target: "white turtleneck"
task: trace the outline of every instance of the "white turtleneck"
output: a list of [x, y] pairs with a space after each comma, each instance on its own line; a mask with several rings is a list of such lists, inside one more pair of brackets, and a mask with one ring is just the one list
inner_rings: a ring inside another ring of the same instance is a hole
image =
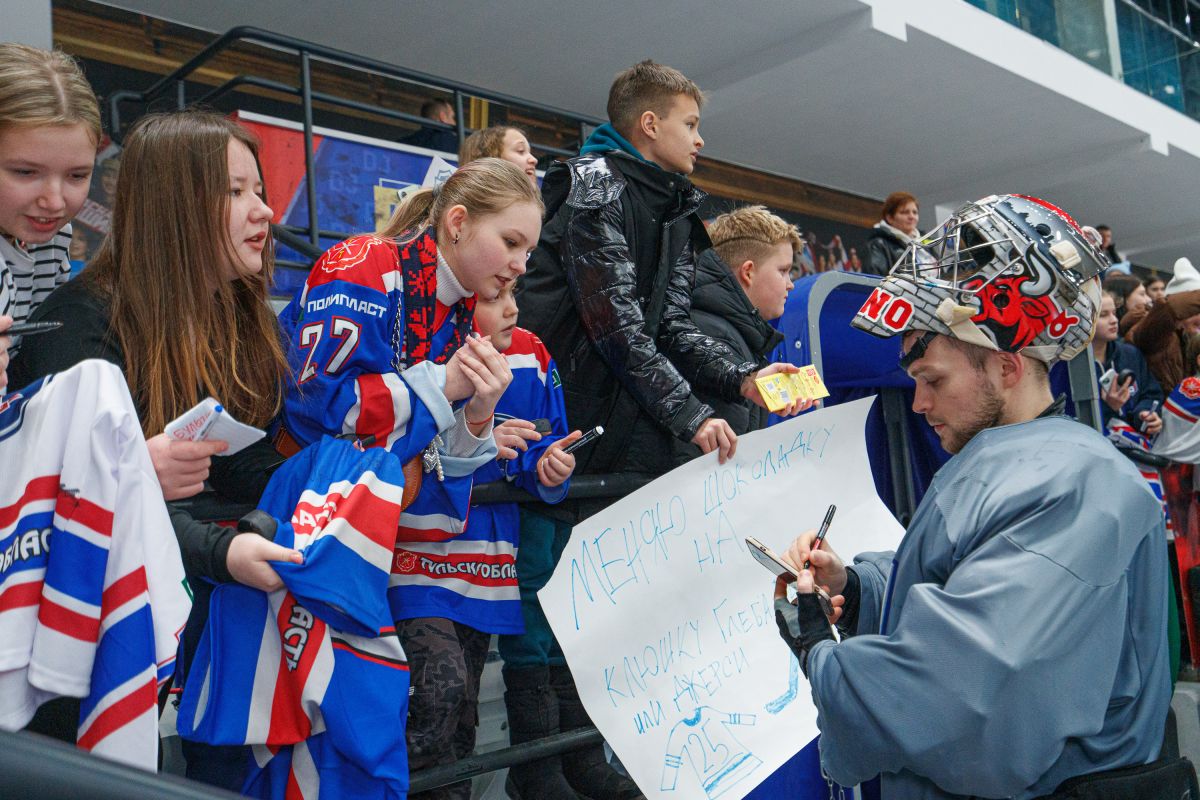
[[[469, 430], [464, 411], [465, 405], [454, 411], [456, 424], [445, 432], [445, 455], [461, 457], [478, 451], [481, 444], [491, 440], [493, 423], [491, 419], [477, 437]], [[462, 299], [472, 295], [460, 283], [439, 249], [437, 254], [436, 285], [436, 299], [447, 308]], [[444, 386], [444, 375], [442, 381]]]
[[437, 255], [436, 286], [436, 299], [446, 306], [451, 306], [458, 301], [471, 295], [472, 293], [463, 288], [439, 249]]

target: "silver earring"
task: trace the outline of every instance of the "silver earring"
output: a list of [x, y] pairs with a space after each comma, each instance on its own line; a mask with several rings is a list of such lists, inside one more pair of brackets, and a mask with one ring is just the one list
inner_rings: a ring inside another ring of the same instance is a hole
[[452, 240], [452, 244], [457, 245], [459, 242], [460, 236], [457, 232]]

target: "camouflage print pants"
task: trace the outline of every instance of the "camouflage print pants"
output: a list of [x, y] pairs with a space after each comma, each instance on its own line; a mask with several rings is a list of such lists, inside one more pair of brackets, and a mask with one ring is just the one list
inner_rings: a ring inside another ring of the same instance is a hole
[[[410, 693], [406, 731], [410, 773], [454, 762], [471, 754], [475, 743], [479, 684], [487, 653], [490, 635], [445, 618], [425, 617], [398, 621], [396, 627], [410, 666]], [[470, 800], [470, 780], [409, 796], [411, 800]]]

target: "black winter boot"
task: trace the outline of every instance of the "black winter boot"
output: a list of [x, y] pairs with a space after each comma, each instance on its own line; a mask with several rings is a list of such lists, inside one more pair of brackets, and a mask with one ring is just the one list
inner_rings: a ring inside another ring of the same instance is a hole
[[[540, 739], [559, 733], [559, 713], [557, 700], [549, 685], [547, 667], [504, 668], [502, 672], [506, 688], [504, 696], [509, 726], [510, 741], [513, 745]], [[511, 798], [522, 800], [580, 800], [564, 776], [561, 756], [553, 756], [509, 768], [506, 790]]]
[[[644, 800], [644, 796], [631, 779], [612, 768], [605, 756], [603, 744], [596, 744], [562, 755], [563, 771], [569, 783], [578, 793], [594, 800]], [[550, 666], [549, 671], [551, 686], [558, 699], [559, 723], [561, 730], [565, 731], [593, 725], [581, 702], [569, 668], [565, 666]]]

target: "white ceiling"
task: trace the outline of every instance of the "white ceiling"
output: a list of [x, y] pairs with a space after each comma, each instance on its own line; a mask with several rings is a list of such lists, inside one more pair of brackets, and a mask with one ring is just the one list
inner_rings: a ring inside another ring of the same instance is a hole
[[1059, 204], [1085, 223], [1112, 225], [1120, 249], [1141, 263], [1169, 269], [1179, 255], [1200, 261], [1200, 125], [1055, 48], [958, 0], [761, 0], [739, 3], [615, 0], [599, 3], [550, 0], [433, 2], [429, 0], [255, 0], [107, 0], [113, 5], [215, 31], [249, 24], [572, 111], [603, 117], [608, 86], [614, 73], [647, 56], [676, 67], [697, 81], [710, 97], [701, 128], [708, 156], [877, 198], [897, 189], [910, 190], [922, 200], [923, 225], [929, 227], [940, 209], [990, 193], [1017, 192], [1041, 196]]

